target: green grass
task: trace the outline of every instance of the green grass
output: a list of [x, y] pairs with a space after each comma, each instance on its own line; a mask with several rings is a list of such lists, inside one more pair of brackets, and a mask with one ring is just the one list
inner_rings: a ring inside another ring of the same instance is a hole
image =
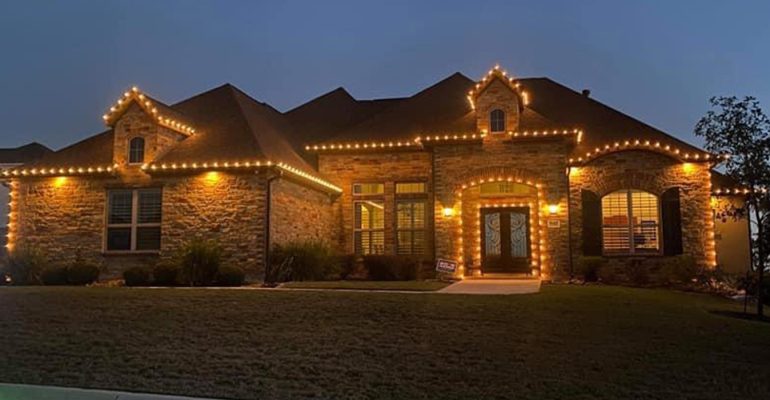
[[281, 285], [281, 287], [286, 288], [317, 289], [336, 289], [359, 290], [385, 290], [408, 291], [435, 291], [443, 288], [449, 285], [449, 283], [434, 281], [304, 281], [302, 282], [288, 282]]
[[508, 296], [244, 290], [72, 288], [4, 288], [0, 290], [0, 382], [89, 387], [228, 398], [380, 398], [651, 399], [767, 399], [770, 388], [770, 324], [725, 317], [713, 311], [736, 311], [740, 305], [710, 296], [666, 291], [595, 286], [545, 286], [540, 294]]

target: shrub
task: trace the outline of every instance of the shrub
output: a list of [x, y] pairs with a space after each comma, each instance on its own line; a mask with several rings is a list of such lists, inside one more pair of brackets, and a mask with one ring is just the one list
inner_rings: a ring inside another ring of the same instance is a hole
[[177, 262], [169, 260], [162, 260], [156, 264], [152, 271], [153, 281], [154, 284], [160, 286], [177, 286], [181, 268]]
[[601, 264], [597, 272], [597, 275], [600, 282], [607, 284], [613, 284], [619, 281], [615, 266], [610, 263], [606, 263]]
[[339, 273], [340, 279], [344, 280], [349, 278], [356, 273], [357, 267], [357, 255], [352, 254], [345, 255], [339, 256], [340, 275]]
[[412, 280], [416, 279], [419, 262], [413, 258], [404, 256], [388, 255], [368, 255], [364, 257], [364, 266], [368, 273], [369, 279], [374, 280], [391, 281], [398, 280], [402, 281], [407, 280]]
[[631, 260], [627, 267], [627, 275], [630, 282], [631, 283], [638, 286], [642, 286], [646, 285], [650, 282], [650, 278], [649, 269], [641, 260]]
[[240, 286], [244, 283], [245, 279], [245, 275], [244, 271], [240, 268], [236, 267], [224, 266], [219, 269], [216, 280], [218, 285], [223, 286]]
[[77, 258], [74, 262], [66, 267], [67, 283], [74, 285], [85, 285], [94, 283], [98, 278], [100, 271], [99, 267], [97, 265], [78, 259]]
[[151, 270], [147, 267], [140, 267], [133, 267], [128, 269], [123, 272], [123, 276], [125, 285], [133, 287], [136, 286], [148, 286], [151, 281]]
[[266, 282], [281, 282], [291, 280], [297, 281], [337, 279], [340, 275], [340, 258], [331, 247], [321, 242], [292, 242], [282, 245], [275, 245], [271, 257], [271, 268], [266, 277]]
[[59, 265], [60, 266], [51, 266], [44, 269], [40, 275], [41, 282], [45, 285], [53, 285], [51, 286], [66, 285], [68, 282], [67, 275], [67, 267]]
[[677, 256], [665, 258], [662, 262], [660, 273], [662, 280], [666, 283], [686, 283], [691, 282], [698, 274], [698, 270], [694, 259], [688, 255], [679, 255]]
[[599, 271], [605, 263], [605, 259], [601, 257], [586, 256], [579, 259], [579, 272], [582, 276], [585, 282], [595, 282], [599, 279], [600, 275]]
[[221, 248], [214, 242], [195, 239], [186, 244], [182, 252], [181, 259], [181, 274], [182, 282], [191, 286], [206, 286], [212, 284], [215, 280], [217, 272], [219, 268], [221, 256]]
[[46, 261], [41, 252], [33, 248], [20, 248], [7, 255], [2, 275], [10, 279], [10, 285], [30, 285], [39, 284], [41, 279], [41, 274], [44, 268]]

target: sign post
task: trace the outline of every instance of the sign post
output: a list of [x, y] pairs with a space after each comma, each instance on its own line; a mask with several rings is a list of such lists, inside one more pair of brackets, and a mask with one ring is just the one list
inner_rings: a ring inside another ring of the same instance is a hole
[[441, 273], [445, 273], [453, 275], [457, 272], [457, 262], [451, 260], [441, 259], [436, 259], [436, 271]]

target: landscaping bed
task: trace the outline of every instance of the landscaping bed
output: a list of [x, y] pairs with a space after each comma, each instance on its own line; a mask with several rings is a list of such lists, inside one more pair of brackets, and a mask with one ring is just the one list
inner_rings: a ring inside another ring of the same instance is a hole
[[737, 319], [719, 313], [740, 311], [741, 304], [712, 296], [672, 291], [601, 286], [545, 285], [538, 296], [491, 296], [315, 291], [133, 289], [81, 287], [0, 287], [0, 328], [4, 349], [0, 358], [0, 382], [71, 386], [237, 399], [270, 398], [418, 398], [615, 399], [619, 398], [702, 399], [765, 399], [770, 391], [770, 324]]
[[327, 289], [350, 290], [370, 290], [393, 291], [405, 291], [430, 292], [439, 290], [449, 285], [451, 283], [439, 281], [304, 281], [302, 282], [287, 282], [280, 285], [281, 288], [302, 289]]

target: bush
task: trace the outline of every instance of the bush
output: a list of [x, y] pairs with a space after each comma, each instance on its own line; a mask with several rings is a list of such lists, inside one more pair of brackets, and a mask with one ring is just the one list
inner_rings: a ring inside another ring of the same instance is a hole
[[192, 286], [205, 286], [213, 284], [220, 264], [221, 254], [221, 248], [214, 242], [195, 239], [186, 244], [182, 252], [181, 261], [181, 278], [183, 283]]
[[663, 281], [668, 284], [675, 283], [685, 283], [692, 282], [694, 278], [698, 275], [698, 270], [694, 259], [688, 255], [678, 255], [680, 256], [669, 257], [665, 258], [662, 262], [660, 273]]
[[40, 284], [41, 280], [41, 274], [44, 268], [46, 261], [42, 253], [33, 248], [20, 248], [7, 255], [2, 273], [4, 279], [6, 276], [10, 281], [10, 285], [31, 285]]
[[418, 260], [410, 257], [390, 255], [368, 255], [364, 257], [364, 266], [368, 273], [369, 279], [373, 280], [392, 281], [396, 281], [416, 280], [419, 264]]
[[349, 278], [356, 273], [357, 267], [357, 255], [352, 254], [345, 255], [339, 256], [340, 275], [339, 273], [340, 279], [345, 280]]
[[339, 278], [341, 269], [339, 256], [331, 247], [321, 242], [292, 242], [282, 245], [275, 245], [271, 255], [271, 268], [266, 277], [267, 282], [301, 281], [308, 280], [326, 280]]
[[153, 284], [160, 286], [177, 286], [181, 268], [177, 262], [168, 260], [164, 260], [157, 263], [152, 272], [153, 280]]
[[582, 276], [585, 282], [595, 282], [599, 280], [600, 276], [600, 270], [605, 263], [605, 259], [601, 257], [589, 256], [579, 258], [579, 272]]
[[631, 260], [627, 267], [627, 275], [630, 282], [631, 283], [637, 286], [642, 286], [646, 285], [650, 282], [650, 278], [649, 269], [641, 260]]
[[599, 281], [605, 284], [614, 284], [619, 281], [616, 269], [611, 263], [604, 262], [598, 269], [597, 274]]
[[133, 287], [136, 286], [148, 286], [151, 281], [151, 270], [147, 267], [133, 267], [128, 269], [123, 272], [123, 276], [125, 285]]
[[221, 286], [240, 286], [244, 283], [245, 279], [245, 273], [241, 268], [225, 266], [221, 267], [217, 273], [217, 284]]
[[98, 266], [82, 260], [77, 259], [71, 264], [66, 267], [67, 283], [74, 285], [85, 285], [94, 283], [98, 278], [100, 271]]
[[68, 283], [67, 270], [67, 266], [51, 266], [44, 269], [40, 275], [40, 281], [45, 285], [53, 285], [51, 286], [65, 285]]

